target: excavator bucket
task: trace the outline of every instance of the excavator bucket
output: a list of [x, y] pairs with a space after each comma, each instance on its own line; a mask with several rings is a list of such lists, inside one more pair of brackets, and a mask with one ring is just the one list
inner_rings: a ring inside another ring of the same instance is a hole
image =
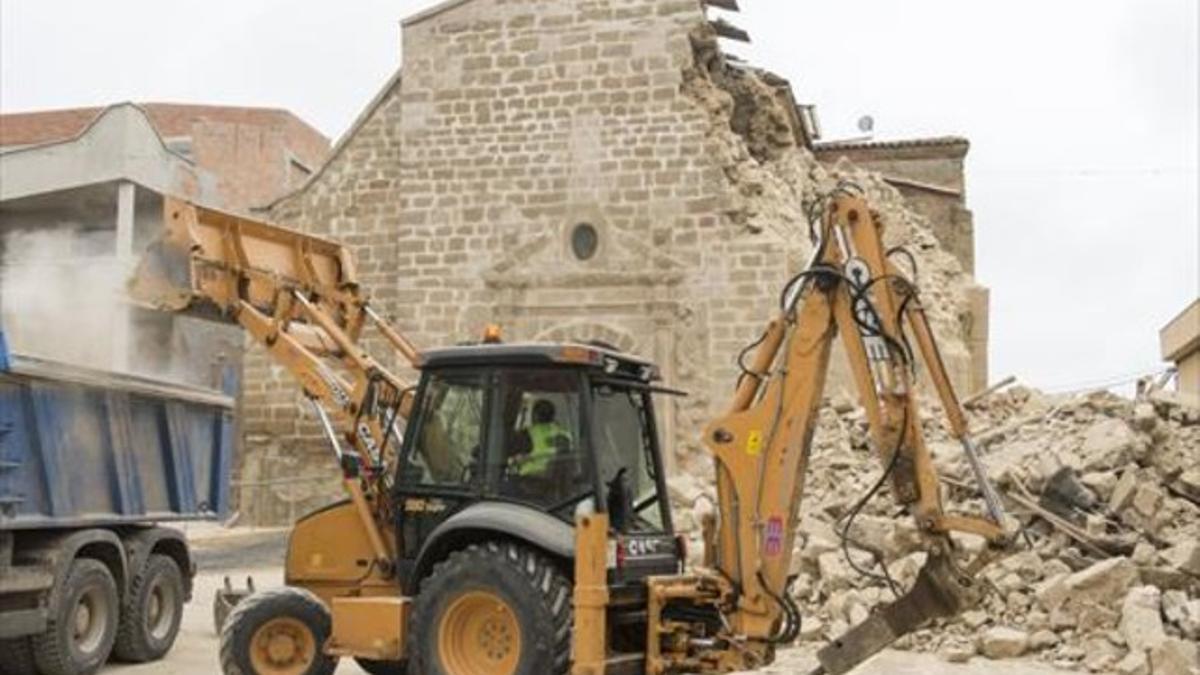
[[143, 255], [129, 289], [133, 298], [152, 307], [168, 311], [228, 316], [243, 300], [268, 315], [272, 315], [283, 291], [297, 291], [307, 296], [328, 298], [337, 302], [358, 299], [358, 289], [351, 257], [344, 247], [331, 241], [260, 221], [202, 207], [169, 197], [164, 204], [164, 230]]

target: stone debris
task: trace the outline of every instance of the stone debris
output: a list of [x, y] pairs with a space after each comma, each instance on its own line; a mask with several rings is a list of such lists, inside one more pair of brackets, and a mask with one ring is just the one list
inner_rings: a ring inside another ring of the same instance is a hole
[[1023, 656], [1029, 647], [1030, 639], [1028, 634], [1023, 631], [1005, 627], [993, 627], [985, 632], [980, 638], [979, 651], [985, 656], [992, 659], [1013, 658]]
[[[1001, 494], [1029, 495], [1058, 525], [1034, 512], [1008, 505], [1033, 542], [1032, 549], [1019, 541], [1015, 552], [982, 571], [991, 592], [980, 606], [900, 641], [901, 648], [936, 653], [948, 661], [1026, 656], [1066, 669], [1125, 673], [1189, 673], [1197, 657], [1194, 647], [1200, 639], [1200, 508], [1183, 490], [1168, 487], [1196, 483], [1195, 466], [1200, 460], [1200, 414], [1171, 398], [1151, 395], [1130, 401], [1107, 392], [1054, 396], [1016, 386], [971, 405], [967, 414], [978, 437], [1000, 428], [985, 447], [985, 462]], [[840, 400], [823, 408], [811, 458], [793, 567], [797, 577], [793, 589], [805, 617], [804, 642], [828, 642], [893, 598], [883, 570], [902, 591], [910, 587], [926, 557], [912, 518], [900, 515], [887, 486], [850, 526], [852, 567], [846, 560], [841, 535], [845, 513], [878, 478], [881, 464], [870, 449], [864, 412]], [[949, 512], [983, 513], [983, 503], [974, 490], [966, 465], [932, 405], [924, 412], [925, 427], [940, 473], [949, 481], [945, 496]], [[689, 476], [676, 478], [691, 500], [703, 494], [716, 501], [711, 483]], [[966, 551], [979, 551], [979, 540], [960, 539]], [[1062, 530], [1070, 525], [1083, 540]], [[696, 556], [702, 547], [694, 534]]]
[[1130, 589], [1124, 600], [1120, 622], [1120, 630], [1125, 640], [1125, 645], [1132, 651], [1145, 651], [1161, 645], [1167, 638], [1162, 619], [1162, 593], [1158, 588], [1151, 586], [1141, 586]]

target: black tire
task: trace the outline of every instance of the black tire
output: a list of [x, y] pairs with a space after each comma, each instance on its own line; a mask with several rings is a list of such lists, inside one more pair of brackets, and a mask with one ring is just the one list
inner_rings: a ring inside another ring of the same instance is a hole
[[407, 662], [401, 661], [380, 661], [368, 659], [356, 658], [355, 661], [361, 668], [371, 675], [408, 675]]
[[167, 555], [151, 554], [133, 580], [123, 605], [113, 654], [120, 660], [135, 663], [142, 663], [161, 659], [172, 647], [180, 628], [185, 594], [183, 576], [176, 562]]
[[519, 628], [521, 649], [515, 672], [519, 675], [550, 675], [566, 673], [569, 667], [572, 618], [572, 584], [552, 561], [540, 553], [518, 544], [506, 542], [488, 542], [453, 553], [423, 580], [414, 602], [409, 624], [412, 628], [407, 648], [411, 671], [423, 675], [463, 675], [454, 672], [443, 662], [439, 647], [439, 631], [447, 612], [456, 601], [471, 593], [479, 592], [499, 597], [514, 616]]
[[337, 666], [337, 659], [324, 654], [321, 650], [331, 634], [331, 615], [321, 600], [311, 593], [299, 588], [285, 587], [256, 593], [239, 602], [227, 618], [220, 637], [220, 662], [224, 675], [273, 675], [269, 672], [260, 672], [254, 667], [251, 655], [254, 646], [253, 641], [260, 630], [277, 619], [297, 622], [307, 629], [316, 647], [313, 657], [302, 675], [331, 675]]
[[0, 639], [0, 675], [38, 675], [33, 655], [32, 646], [28, 637]]
[[[89, 675], [100, 669], [108, 659], [116, 636], [120, 610], [117, 586], [111, 573], [105, 565], [97, 560], [81, 558], [73, 561], [51, 609], [47, 627], [44, 633], [31, 637], [34, 657], [38, 670], [44, 675]], [[80, 634], [79, 621], [86, 621]]]

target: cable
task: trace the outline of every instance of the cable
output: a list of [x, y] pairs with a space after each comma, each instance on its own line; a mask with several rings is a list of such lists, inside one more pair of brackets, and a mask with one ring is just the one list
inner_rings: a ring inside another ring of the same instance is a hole
[[[898, 586], [878, 552], [870, 550], [851, 538], [849, 534], [855, 520], [864, 508], [878, 493], [893, 473], [903, 448], [908, 424], [908, 406], [903, 409], [901, 432], [889, 462], [883, 473], [877, 481], [852, 508], [846, 521], [839, 534], [845, 559], [850, 567], [861, 576], [886, 583], [895, 597], [899, 598], [901, 594]], [[882, 576], [862, 569], [854, 562], [848, 547], [851, 543], [858, 549], [872, 554], [877, 564], [883, 571]]]

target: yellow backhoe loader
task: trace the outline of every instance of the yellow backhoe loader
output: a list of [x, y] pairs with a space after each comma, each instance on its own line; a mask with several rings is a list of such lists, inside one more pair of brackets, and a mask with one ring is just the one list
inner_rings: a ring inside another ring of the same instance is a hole
[[[682, 539], [674, 533], [653, 403], [665, 389], [654, 364], [600, 344], [504, 344], [492, 330], [480, 343], [421, 351], [370, 307], [347, 250], [332, 241], [168, 198], [165, 208], [166, 233], [146, 255], [132, 286], [134, 295], [168, 311], [205, 314], [239, 324], [297, 380], [326, 434], [348, 498], [298, 520], [289, 538], [285, 588], [253, 594], [235, 606], [222, 630], [220, 664], [227, 675], [330, 674], [340, 657], [354, 658], [371, 673], [470, 675], [733, 672], [772, 664], [777, 648], [796, 639], [802, 617], [788, 589], [796, 526], [831, 347], [841, 337], [884, 473], [872, 495], [889, 480], [893, 497], [914, 517], [929, 554], [914, 586], [819, 652], [820, 672], [845, 673], [898, 638], [939, 617], [951, 616], [979, 599], [978, 570], [1011, 545], [1001, 508], [970, 439], [914, 284], [882, 244], [882, 223], [851, 185], [811, 207], [814, 253], [808, 266], [785, 285], [778, 310], [748, 356], [727, 411], [702, 431], [716, 468], [718, 504], [705, 529], [705, 566], [688, 569]], [[986, 516], [952, 515], [944, 511], [936, 472], [924, 442], [914, 387], [918, 353], [975, 474]], [[413, 387], [364, 348], [370, 331], [420, 375]], [[981, 553], [968, 560], [951, 533], [977, 535], [987, 541]]]

